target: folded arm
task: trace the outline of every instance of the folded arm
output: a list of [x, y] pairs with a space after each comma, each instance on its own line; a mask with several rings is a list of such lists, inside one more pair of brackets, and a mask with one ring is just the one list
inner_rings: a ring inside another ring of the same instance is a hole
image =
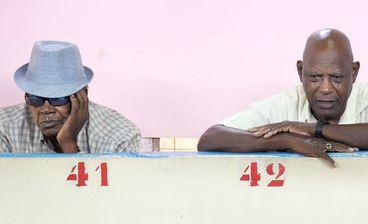
[[340, 142], [350, 146], [362, 149], [368, 149], [368, 124], [366, 123], [363, 123], [359, 124], [341, 125], [333, 124], [325, 125], [323, 128], [322, 135], [323, 133], [324, 138]]
[[[328, 141], [324, 139], [290, 133], [280, 133], [270, 138], [261, 138], [256, 136], [252, 133], [245, 130], [229, 127], [222, 125], [216, 125], [209, 128], [201, 137], [198, 144], [198, 151], [218, 151], [241, 152], [271, 151], [291, 149], [294, 152], [313, 157], [319, 157], [327, 161], [333, 166], [334, 162], [325, 151], [330, 150], [344, 152], [352, 152], [355, 150], [344, 144], [333, 141]], [[331, 144], [331, 148], [327, 148], [325, 144]]]
[[[336, 124], [328, 124], [323, 126], [322, 132], [324, 139], [334, 141], [340, 142], [353, 147], [364, 149], [368, 149], [368, 123], [361, 123], [359, 124], [340, 125]], [[271, 124], [249, 129], [249, 131], [258, 137], [263, 137], [268, 139], [278, 134], [283, 133], [291, 133], [303, 135], [308, 136], [314, 136], [316, 124], [297, 122], [285, 121], [279, 123]]]
[[218, 151], [241, 152], [270, 151], [285, 149], [290, 148], [288, 137], [291, 134], [281, 134], [269, 139], [263, 138], [257, 138], [251, 133], [247, 131], [240, 129], [229, 127], [222, 125], [214, 125], [207, 130], [201, 137], [198, 144], [198, 151]]

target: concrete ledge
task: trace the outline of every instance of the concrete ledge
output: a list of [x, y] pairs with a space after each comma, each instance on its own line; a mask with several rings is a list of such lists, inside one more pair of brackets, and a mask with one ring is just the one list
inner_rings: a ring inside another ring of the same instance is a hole
[[0, 199], [1, 223], [161, 223], [284, 223], [366, 223], [368, 216], [366, 209], [368, 196], [365, 192], [368, 187], [368, 152], [346, 153], [329, 153], [337, 163], [337, 168], [330, 168], [320, 159], [304, 157], [293, 153], [239, 153], [180, 152], [182, 153], [145, 153], [131, 154], [127, 153], [105, 154], [0, 154]]
[[140, 152], [155, 152], [159, 151], [164, 152], [193, 151], [197, 151], [197, 146], [199, 139], [197, 138], [187, 138], [165, 137], [144, 137], [141, 142], [140, 147]]

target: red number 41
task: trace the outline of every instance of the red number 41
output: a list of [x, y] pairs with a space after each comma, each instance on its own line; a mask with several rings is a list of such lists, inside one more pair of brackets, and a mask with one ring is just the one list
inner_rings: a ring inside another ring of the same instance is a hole
[[[71, 168], [71, 174], [68, 175], [67, 180], [68, 181], [77, 181], [76, 187], [77, 186], [87, 186], [86, 182], [88, 181], [89, 176], [87, 172], [86, 171], [85, 163], [83, 162], [78, 162], [78, 165]], [[100, 169], [100, 178], [101, 178], [100, 182], [100, 186], [108, 186], [108, 170], [107, 163], [105, 162], [103, 162], [94, 170], [97, 171]], [[75, 173], [75, 170], [77, 170], [77, 173]]]
[[[251, 162], [251, 164], [246, 167], [244, 171], [244, 174], [240, 177], [240, 181], [249, 181], [251, 187], [258, 186], [259, 186], [259, 182], [261, 179], [261, 175], [258, 171], [258, 163], [256, 162]], [[285, 172], [285, 168], [282, 164], [278, 163], [278, 172], [275, 178], [269, 182], [267, 186], [270, 187], [280, 187], [284, 185], [284, 179], [279, 179], [284, 173]], [[273, 167], [273, 163], [269, 164], [266, 169], [266, 173], [271, 176], [274, 176], [275, 174]], [[250, 167], [250, 172], [249, 170]]]

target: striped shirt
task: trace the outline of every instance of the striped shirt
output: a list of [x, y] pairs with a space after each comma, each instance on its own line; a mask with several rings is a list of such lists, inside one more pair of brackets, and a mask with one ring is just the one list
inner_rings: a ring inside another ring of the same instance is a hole
[[[130, 152], [137, 152], [141, 136], [139, 130], [134, 124], [117, 112], [108, 108], [89, 101], [89, 119], [79, 133], [77, 140], [77, 144], [81, 153], [95, 153]], [[54, 153], [52, 144], [48, 141], [44, 137], [40, 130], [33, 120], [30, 113], [29, 106], [23, 103], [21, 104], [0, 109], [0, 152], [27, 153]]]

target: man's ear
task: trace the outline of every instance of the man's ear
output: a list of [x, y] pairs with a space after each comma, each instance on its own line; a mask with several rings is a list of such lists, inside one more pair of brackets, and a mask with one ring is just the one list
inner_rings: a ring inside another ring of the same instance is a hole
[[360, 63], [361, 62], [357, 61], [353, 63], [353, 72], [352, 77], [353, 83], [354, 83], [358, 74], [360, 67]]
[[298, 59], [296, 66], [297, 64], [297, 69], [300, 81], [302, 82], [302, 78], [303, 72], [302, 74], [303, 70], [303, 61], [299, 60]]

